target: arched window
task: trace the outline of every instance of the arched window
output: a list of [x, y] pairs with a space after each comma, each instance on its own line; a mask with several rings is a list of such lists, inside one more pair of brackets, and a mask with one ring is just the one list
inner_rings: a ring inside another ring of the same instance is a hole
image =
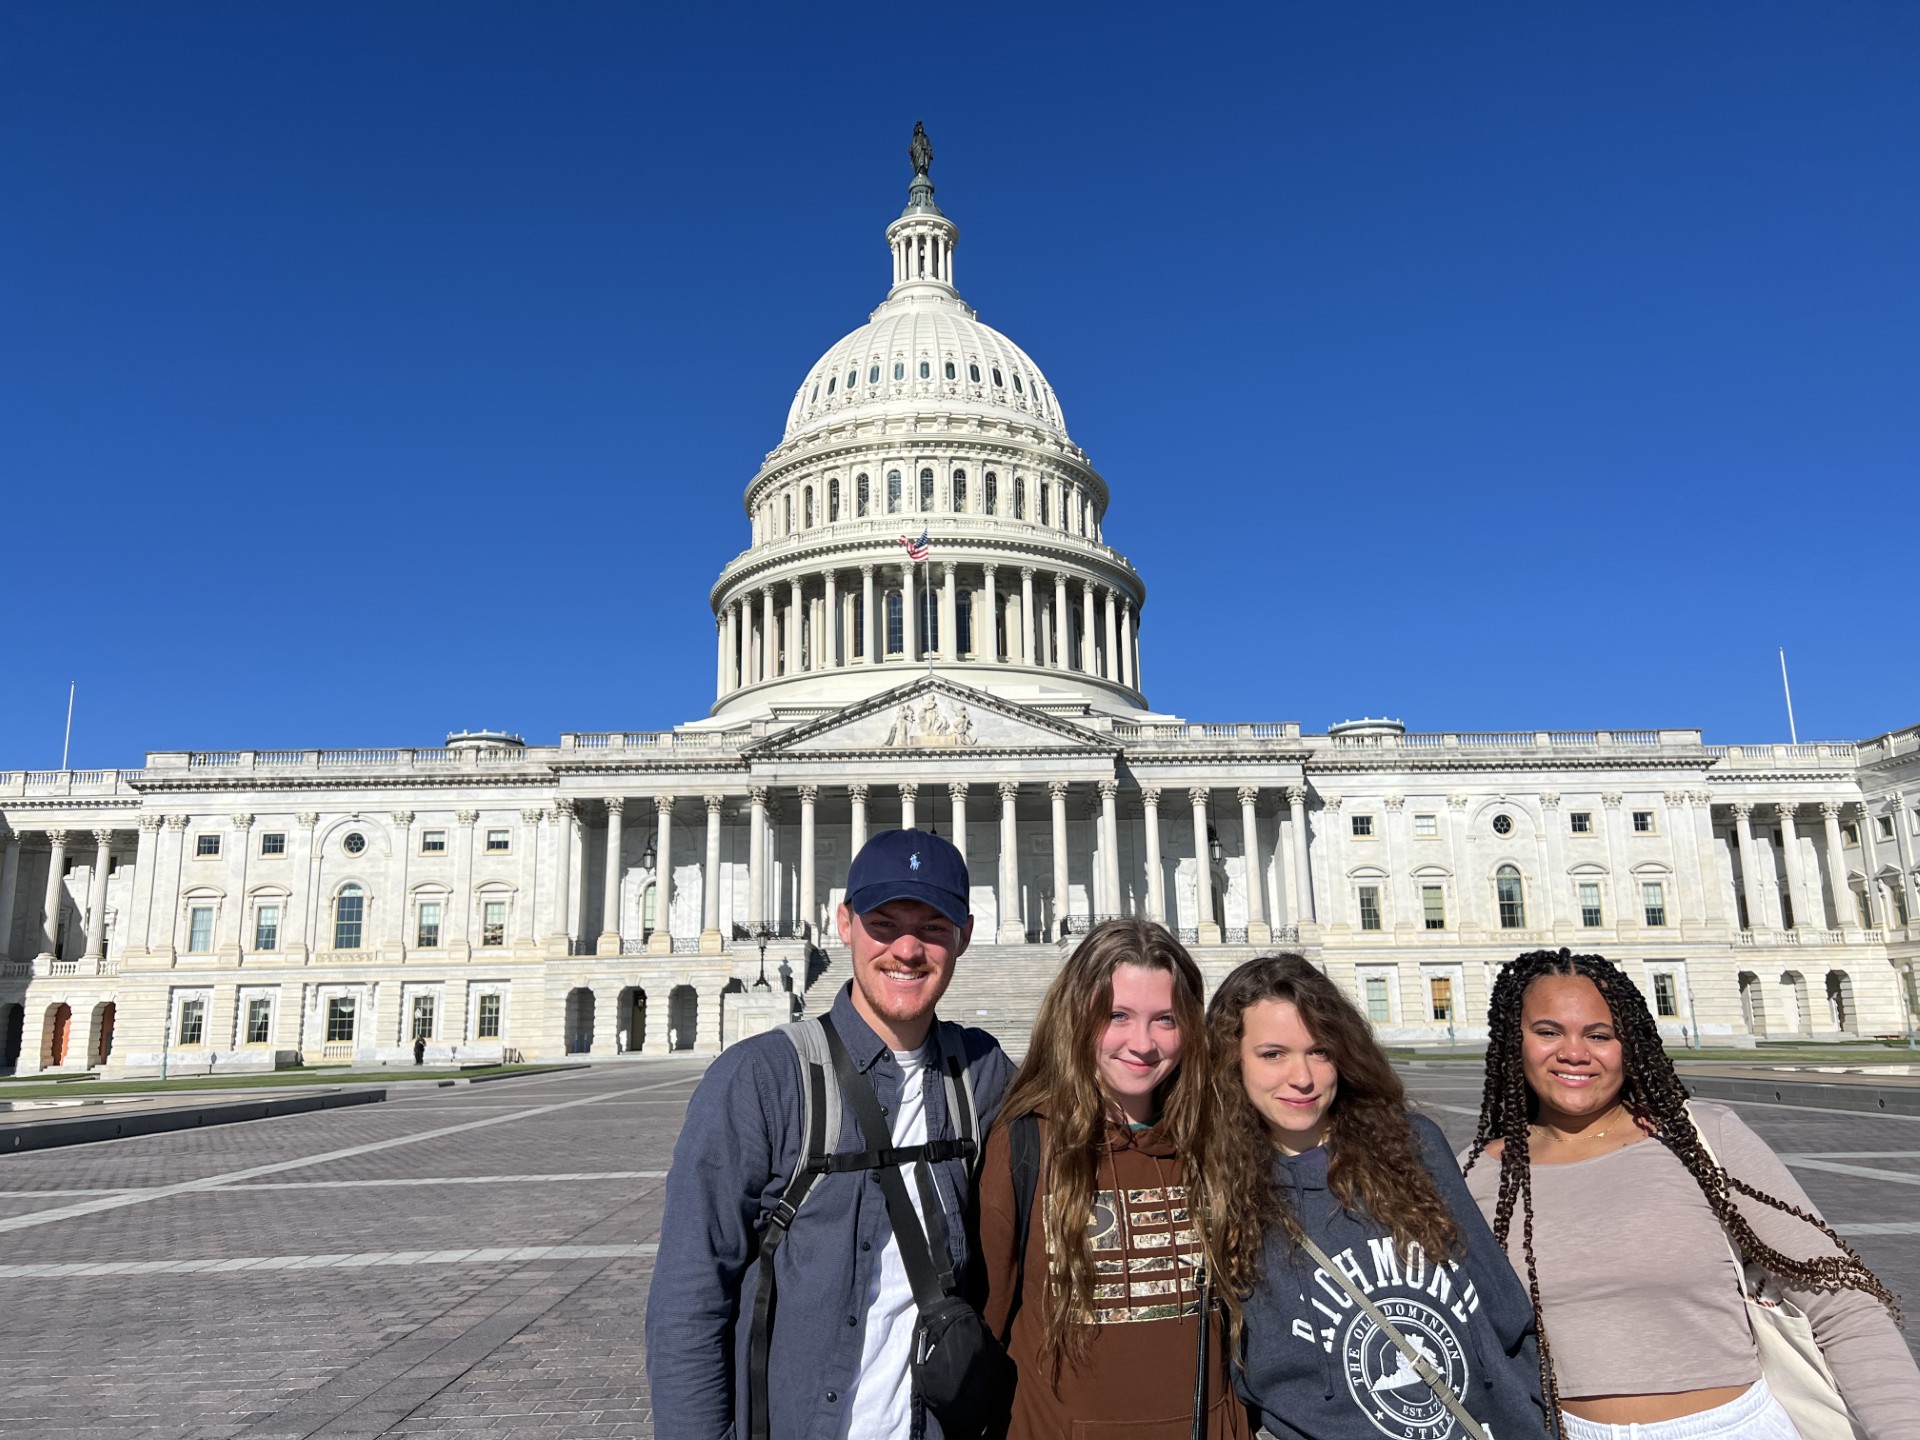
[[1502, 865], [1496, 872], [1496, 886], [1500, 926], [1504, 929], [1525, 929], [1525, 908], [1523, 882], [1519, 870], [1511, 865]]
[[971, 383], [978, 384], [981, 380], [981, 373], [977, 363], [970, 362], [968, 368], [969, 376]]
[[804, 527], [811, 529], [815, 523], [814, 491], [811, 486], [806, 486], [803, 492], [803, 505]]
[[1038, 518], [1040, 525], [1050, 525], [1050, 488], [1048, 482], [1044, 481], [1039, 482], [1038, 493]]
[[903, 601], [900, 590], [888, 590], [885, 601], [885, 627], [884, 654], [900, 653], [904, 648]]
[[855, 658], [865, 658], [865, 635], [864, 594], [860, 591], [855, 591], [851, 596], [851, 620], [850, 643], [851, 654]]
[[967, 477], [964, 469], [955, 469], [952, 475], [952, 499], [954, 513], [964, 513], [967, 508]]
[[895, 382], [903, 381], [905, 378], [905, 369], [904, 362], [897, 361], [893, 364], [892, 377]]
[[868, 377], [868, 384], [874, 385], [879, 383], [881, 376], [881, 368], [877, 361], [870, 365]]
[[835, 395], [837, 384], [837, 375], [833, 377], [829, 377], [827, 384], [827, 393], [829, 397]]
[[900, 509], [902, 490], [901, 472], [897, 470], [889, 470], [886, 481], [887, 491], [886, 503], [888, 513], [897, 513]]
[[930, 362], [923, 358], [918, 364], [918, 377], [922, 380], [929, 379], [931, 375]]
[[857, 367], [849, 370], [846, 380], [847, 388], [851, 391], [857, 383], [858, 375]]
[[841, 484], [837, 477], [828, 479], [828, 488], [827, 517], [829, 523], [837, 523], [841, 517]]
[[1004, 380], [1001, 370], [997, 367], [993, 367], [991, 372], [993, 383], [997, 387], [1004, 386]]
[[919, 478], [919, 509], [925, 513], [934, 509], [934, 471], [930, 468], [922, 468]]
[[1024, 519], [1025, 503], [1025, 483], [1023, 477], [1018, 476], [1014, 478], [1013, 505], [1013, 519]]
[[1024, 394], [1024, 389], [1020, 375], [1017, 371], [1013, 376], [1013, 386], [1017, 394]]
[[984, 478], [984, 512], [990, 516], [997, 514], [997, 473], [988, 471]]
[[868, 516], [870, 509], [870, 483], [868, 475], [861, 473], [856, 478], [856, 516], [862, 518]]
[[812, 389], [809, 403], [817, 403], [820, 397], [820, 388], [817, 381]]
[[1083, 539], [1088, 535], [1088, 512], [1089, 508], [1087, 500], [1083, 492], [1080, 500], [1079, 509], [1079, 534]]
[[944, 378], [950, 381], [956, 379], [956, 368], [953, 361], [947, 360], [944, 365]]
[[783, 497], [784, 515], [784, 534], [791, 534], [793, 530], [793, 502], [791, 493]]
[[334, 946], [336, 950], [351, 951], [361, 949], [365, 914], [365, 898], [363, 890], [357, 885], [349, 884], [341, 889], [336, 898], [334, 924]]

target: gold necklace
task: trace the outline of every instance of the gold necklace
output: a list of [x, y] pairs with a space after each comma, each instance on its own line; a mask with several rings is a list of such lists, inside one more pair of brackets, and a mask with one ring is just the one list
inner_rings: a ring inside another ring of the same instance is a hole
[[[1593, 1132], [1590, 1138], [1597, 1141], [1604, 1138], [1619, 1123], [1619, 1119], [1632, 1113], [1623, 1106], [1616, 1105], [1616, 1115], [1603, 1127]], [[1548, 1126], [1536, 1124], [1529, 1128], [1552, 1135], [1554, 1133]], [[1569, 1143], [1566, 1137], [1556, 1137], [1560, 1143]]]

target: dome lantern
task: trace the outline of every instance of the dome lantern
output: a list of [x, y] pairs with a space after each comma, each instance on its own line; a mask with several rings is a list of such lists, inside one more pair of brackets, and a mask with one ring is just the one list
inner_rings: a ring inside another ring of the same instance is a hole
[[942, 213], [934, 199], [934, 189], [929, 173], [933, 151], [921, 121], [916, 123], [909, 154], [915, 167], [908, 202], [900, 217], [889, 226], [886, 237], [893, 255], [893, 279], [889, 299], [910, 287], [926, 287], [957, 298], [953, 280], [953, 254], [958, 239], [958, 228]]

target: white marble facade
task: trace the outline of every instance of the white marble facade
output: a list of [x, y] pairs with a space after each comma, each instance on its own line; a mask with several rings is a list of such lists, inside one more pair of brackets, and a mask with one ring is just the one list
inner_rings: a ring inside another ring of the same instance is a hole
[[[494, 734], [452, 736], [443, 749], [156, 752], [134, 771], [0, 772], [0, 1069], [178, 1073], [318, 1061], [410, 1059], [417, 1035], [434, 1061], [720, 1048], [754, 1011], [762, 956], [805, 985], [808, 947], [827, 946], [848, 860], [869, 831], [913, 821], [956, 839], [969, 857], [980, 965], [1049, 965], [1094, 917], [1146, 914], [1179, 930], [1210, 969], [1268, 948], [1297, 948], [1328, 968], [1392, 1038], [1476, 1038], [1494, 971], [1522, 949], [1566, 945], [1624, 961], [1672, 1031], [1717, 1040], [1896, 1033], [1911, 1024], [1920, 909], [1920, 725], [1856, 744], [1705, 746], [1697, 730], [1416, 734], [1393, 721], [1358, 721], [1307, 735], [1294, 722], [1197, 724], [1148, 706], [1142, 672], [1145, 583], [1106, 539], [1109, 490], [1067, 431], [1057, 395], [1025, 351], [980, 322], [952, 284], [957, 234], [921, 173], [887, 236], [895, 281], [884, 303], [806, 373], [781, 440], [745, 490], [749, 547], [725, 564], [714, 587], [716, 701], [709, 715], [668, 732], [567, 734], [545, 747]], [[926, 531], [933, 554], [913, 564], [901, 543]]]

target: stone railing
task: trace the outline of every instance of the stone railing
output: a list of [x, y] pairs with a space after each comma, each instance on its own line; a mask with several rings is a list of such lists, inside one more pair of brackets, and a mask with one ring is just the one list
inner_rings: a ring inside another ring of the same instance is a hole
[[713, 754], [736, 752], [751, 738], [739, 731], [666, 732], [587, 732], [565, 733], [559, 738], [562, 752], [633, 751]]
[[1362, 751], [1455, 752], [1553, 752], [1594, 753], [1612, 751], [1701, 750], [1699, 730], [1598, 730], [1588, 731], [1468, 732], [1399, 733], [1387, 732], [1344, 734], [1312, 738], [1315, 745], [1327, 744], [1336, 752]]
[[803, 528], [741, 551], [721, 569], [722, 582], [743, 565], [774, 565], [791, 558], [812, 558], [810, 552], [823, 547], [876, 542], [897, 553], [901, 534], [915, 534], [924, 526], [930, 526], [938, 542], [950, 551], [944, 558], [957, 558], [950, 552], [964, 548], [970, 539], [1012, 540], [1024, 546], [1060, 547], [1131, 570], [1127, 556], [1103, 542], [1038, 522], [975, 513], [916, 510]]
[[356, 770], [444, 771], [452, 769], [496, 769], [506, 767], [538, 767], [537, 753], [514, 747], [446, 749], [428, 748], [261, 750], [151, 753], [145, 774], [185, 772], [213, 779], [234, 775]]
[[13, 798], [73, 796], [93, 798], [104, 796], [125, 796], [131, 799], [137, 795], [132, 782], [142, 776], [143, 770], [104, 770], [0, 771], [0, 799]]
[[1823, 742], [1824, 743], [1702, 746], [1704, 753], [1720, 763], [1717, 768], [1774, 767], [1809, 763], [1829, 766], [1842, 761], [1849, 770], [1858, 763], [1858, 748], [1851, 743]]
[[1733, 948], [1791, 947], [1886, 943], [1886, 931], [1879, 929], [1860, 929], [1849, 931], [1814, 928], [1802, 928], [1786, 930], [1767, 929], [1738, 931], [1732, 942]]

